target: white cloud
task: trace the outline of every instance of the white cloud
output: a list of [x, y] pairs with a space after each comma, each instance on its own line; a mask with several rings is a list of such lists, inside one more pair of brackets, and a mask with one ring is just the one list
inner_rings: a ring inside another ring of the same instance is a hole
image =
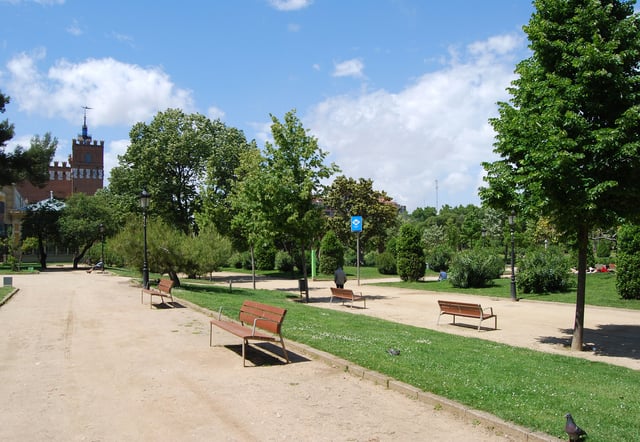
[[335, 77], [346, 77], [348, 76], [358, 78], [363, 78], [364, 63], [359, 59], [352, 59], [334, 64], [334, 71], [332, 75]]
[[210, 106], [207, 111], [207, 117], [212, 120], [218, 119], [222, 120], [225, 116], [226, 115], [224, 111], [219, 108], [214, 106]]
[[313, 3], [313, 0], [268, 0], [268, 3], [274, 8], [281, 11], [290, 11], [297, 10], [305, 8], [309, 6]]
[[79, 36], [83, 34], [84, 32], [82, 27], [78, 21], [77, 20], [73, 20], [73, 21], [66, 29], [66, 31], [70, 34], [74, 36]]
[[[418, 207], [431, 206], [447, 204], [452, 205], [478, 203], [477, 192], [483, 172], [480, 162], [493, 160], [493, 130], [488, 122], [489, 118], [497, 115], [496, 101], [508, 99], [506, 88], [514, 77], [513, 50], [522, 50], [523, 42], [519, 37], [502, 36], [469, 45], [462, 53], [454, 55], [442, 69], [425, 74], [397, 93], [379, 90], [354, 96], [341, 96], [330, 98], [314, 107], [304, 119], [305, 125], [318, 139], [321, 146], [330, 153], [330, 160], [336, 162], [347, 176], [355, 178], [372, 178], [376, 189], [385, 191], [398, 202], [412, 210]], [[436, 179], [440, 195], [436, 195]]]
[[61, 116], [69, 121], [76, 121], [79, 107], [86, 106], [92, 107], [92, 126], [120, 124], [129, 125], [139, 121], [146, 121], [158, 112], [171, 108], [180, 108], [188, 112], [194, 110], [192, 92], [175, 86], [167, 74], [157, 67], [144, 68], [137, 65], [123, 63], [111, 58], [91, 59], [75, 63], [64, 60], [59, 60], [45, 72], [41, 73], [36, 65], [46, 57], [43, 49], [30, 54], [23, 53], [11, 59], [7, 65], [8, 75], [6, 81], [8, 85], [7, 90], [21, 110], [48, 117]]
[[109, 182], [111, 169], [119, 165], [118, 160], [118, 156], [125, 154], [130, 144], [130, 139], [123, 139], [121, 140], [116, 140], [105, 144], [104, 161], [105, 181], [104, 185], [107, 186]]

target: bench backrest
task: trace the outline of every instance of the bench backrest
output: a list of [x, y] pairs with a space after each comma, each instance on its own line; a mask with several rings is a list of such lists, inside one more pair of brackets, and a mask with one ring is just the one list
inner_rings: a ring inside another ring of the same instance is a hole
[[242, 323], [248, 326], [253, 326], [255, 318], [259, 318], [255, 323], [257, 327], [275, 334], [280, 334], [281, 330], [281, 326], [287, 311], [286, 309], [268, 305], [249, 300], [245, 300], [240, 310], [239, 319]]
[[159, 283], [157, 288], [161, 291], [166, 293], [170, 293], [172, 288], [174, 284], [174, 281], [170, 279], [161, 279]]
[[480, 304], [468, 303], [461, 302], [445, 301], [439, 300], [438, 302], [441, 310], [448, 313], [465, 314], [482, 315], [483, 311]]
[[338, 288], [331, 287], [331, 290], [334, 295], [341, 295], [352, 296], [354, 295], [353, 290], [350, 289]]

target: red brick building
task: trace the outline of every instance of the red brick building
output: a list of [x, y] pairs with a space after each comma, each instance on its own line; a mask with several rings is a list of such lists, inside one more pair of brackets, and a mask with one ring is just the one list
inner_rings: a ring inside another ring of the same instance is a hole
[[30, 203], [34, 203], [52, 197], [56, 199], [63, 200], [77, 192], [93, 195], [98, 190], [103, 188], [104, 174], [104, 141], [95, 141], [88, 133], [85, 111], [82, 132], [72, 142], [72, 152], [67, 161], [55, 161], [49, 167], [49, 180], [43, 188], [38, 188], [27, 182], [19, 183], [17, 187], [21, 196]]

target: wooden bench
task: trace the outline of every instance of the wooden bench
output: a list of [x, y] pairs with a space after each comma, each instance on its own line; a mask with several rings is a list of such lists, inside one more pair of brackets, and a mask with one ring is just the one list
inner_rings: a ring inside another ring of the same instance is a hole
[[363, 301], [364, 305], [364, 308], [366, 308], [366, 297], [360, 293], [354, 293], [354, 291], [349, 289], [331, 287], [331, 294], [330, 303], [332, 302], [334, 297], [342, 299], [342, 305], [346, 301], [351, 301], [351, 306], [353, 307], [355, 301]]
[[492, 307], [483, 309], [480, 304], [469, 303], [439, 300], [438, 303], [440, 307], [440, 314], [437, 323], [439, 323], [440, 317], [443, 315], [448, 314], [453, 316], [453, 323], [454, 325], [456, 316], [475, 318], [479, 319], [478, 327], [478, 331], [480, 330], [482, 321], [492, 318], [494, 318], [494, 329], [497, 329], [497, 317], [493, 312]]
[[[212, 346], [212, 331], [214, 325], [243, 339], [242, 348], [243, 367], [245, 365], [245, 348], [249, 341], [280, 342], [287, 363], [290, 363], [281, 332], [281, 327], [287, 311], [286, 309], [268, 305], [249, 300], [245, 300], [242, 305], [239, 313], [238, 322], [222, 319], [222, 306], [218, 314], [218, 319], [214, 319], [210, 321], [210, 346]], [[265, 331], [270, 333], [263, 333]]]
[[169, 279], [161, 279], [157, 287], [151, 287], [147, 289], [142, 287], [141, 294], [141, 303], [143, 303], [143, 298], [145, 293], [150, 295], [150, 309], [153, 306], [152, 301], [153, 297], [156, 296], [160, 297], [162, 302], [164, 302], [164, 298], [169, 298], [173, 303], [173, 298], [171, 292], [174, 284], [173, 280]]

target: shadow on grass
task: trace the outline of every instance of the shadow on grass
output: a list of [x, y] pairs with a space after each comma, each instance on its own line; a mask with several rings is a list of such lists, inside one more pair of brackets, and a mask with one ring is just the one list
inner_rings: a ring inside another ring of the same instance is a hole
[[[599, 355], [614, 357], [621, 357], [635, 359], [640, 359], [640, 340], [637, 339], [640, 334], [640, 325], [618, 324], [609, 324], [605, 325], [601, 325], [594, 329], [585, 327], [583, 335], [583, 347], [584, 351], [592, 351]], [[543, 336], [537, 339], [540, 343], [547, 344], [560, 345], [566, 348], [570, 348], [573, 334], [573, 329], [559, 329], [563, 336]]]

